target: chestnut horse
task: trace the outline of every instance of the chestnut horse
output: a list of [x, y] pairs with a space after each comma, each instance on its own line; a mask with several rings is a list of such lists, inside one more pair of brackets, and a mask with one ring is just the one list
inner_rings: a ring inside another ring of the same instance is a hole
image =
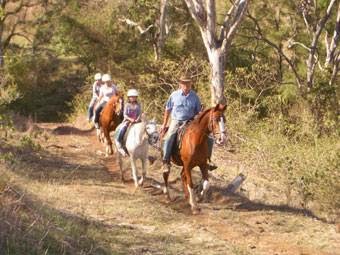
[[[224, 143], [225, 139], [224, 117], [223, 113], [226, 107], [225, 105], [217, 104], [216, 106], [204, 111], [197, 115], [193, 121], [189, 123], [183, 135], [180, 149], [173, 153], [172, 156], [171, 161], [178, 166], [182, 166], [181, 177], [185, 196], [189, 201], [193, 214], [197, 213], [200, 209], [197, 204], [194, 192], [191, 171], [194, 167], [199, 166], [202, 175], [203, 183], [203, 189], [200, 194], [202, 199], [209, 188], [209, 185], [207, 163], [209, 158], [208, 145], [208, 136], [211, 132], [219, 145], [220, 144]], [[163, 172], [164, 183], [165, 183], [164, 191], [169, 197], [168, 188], [168, 179], [170, 172]]]
[[112, 141], [110, 136], [110, 132], [115, 130], [118, 125], [122, 122], [123, 118], [123, 113], [122, 115], [123, 107], [123, 98], [118, 94], [113, 96], [112, 96], [103, 109], [100, 116], [99, 121], [100, 131], [99, 129], [99, 133], [97, 129], [97, 136], [100, 142], [104, 142], [105, 140], [106, 146], [106, 156], [110, 155], [108, 154], [113, 154]]

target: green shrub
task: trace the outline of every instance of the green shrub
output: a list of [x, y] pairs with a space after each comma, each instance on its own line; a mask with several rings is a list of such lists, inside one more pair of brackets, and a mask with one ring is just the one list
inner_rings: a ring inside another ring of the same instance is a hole
[[23, 149], [27, 149], [35, 151], [39, 151], [41, 148], [40, 144], [36, 143], [32, 138], [31, 136], [27, 135], [22, 135], [20, 139], [20, 143], [19, 147]]

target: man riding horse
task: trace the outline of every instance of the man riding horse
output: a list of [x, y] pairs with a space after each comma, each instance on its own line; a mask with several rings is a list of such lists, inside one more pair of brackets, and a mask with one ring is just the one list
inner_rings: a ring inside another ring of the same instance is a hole
[[[182, 76], [179, 81], [180, 88], [172, 93], [169, 98], [166, 104], [161, 131], [162, 134], [166, 133], [164, 138], [163, 151], [163, 172], [170, 172], [170, 160], [176, 140], [176, 136], [177, 132], [181, 126], [185, 124], [194, 119], [194, 118], [201, 110], [201, 103], [199, 98], [196, 93], [192, 89], [192, 81], [190, 77], [186, 76]], [[211, 157], [213, 144], [214, 142], [210, 136], [208, 140], [209, 154], [209, 160]], [[217, 168], [215, 165], [210, 164], [208, 167], [209, 170], [213, 170]], [[170, 123], [169, 128], [166, 127], [170, 118]]]

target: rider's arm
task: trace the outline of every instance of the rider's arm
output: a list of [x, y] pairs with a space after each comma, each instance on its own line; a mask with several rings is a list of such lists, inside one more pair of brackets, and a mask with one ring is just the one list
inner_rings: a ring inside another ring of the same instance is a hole
[[97, 93], [96, 92], [96, 82], [95, 82], [92, 87], [92, 97], [98, 97]]
[[196, 96], [195, 109], [195, 115], [197, 115], [200, 111], [201, 113], [202, 106], [200, 100], [198, 96]]
[[171, 111], [166, 109], [164, 113], [163, 120], [162, 129], [166, 128], [170, 115]]
[[103, 93], [101, 89], [100, 88], [99, 96], [97, 100], [98, 103], [96, 108], [99, 107], [100, 101], [101, 103], [101, 99], [103, 98]]
[[173, 104], [172, 95], [171, 95], [168, 100], [166, 104], [165, 111], [163, 116], [163, 120], [162, 129], [163, 131], [167, 126], [167, 124], [169, 120], [170, 116], [173, 106]]

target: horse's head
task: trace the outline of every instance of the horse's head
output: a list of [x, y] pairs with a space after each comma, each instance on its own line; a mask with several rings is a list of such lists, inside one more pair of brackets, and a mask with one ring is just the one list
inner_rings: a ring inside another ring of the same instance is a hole
[[113, 96], [110, 100], [114, 108], [114, 111], [117, 116], [118, 116], [122, 115], [124, 107], [124, 102], [123, 98], [120, 94], [116, 94], [118, 95]]
[[212, 132], [216, 142], [218, 145], [222, 145], [226, 142], [225, 125], [225, 119], [224, 112], [227, 106], [222, 104], [218, 104], [211, 110], [210, 115], [210, 131]]
[[148, 136], [148, 141], [150, 145], [155, 145], [158, 141], [160, 136], [158, 131], [156, 122], [153, 118], [153, 120], [147, 122], [146, 127], [146, 132]]

